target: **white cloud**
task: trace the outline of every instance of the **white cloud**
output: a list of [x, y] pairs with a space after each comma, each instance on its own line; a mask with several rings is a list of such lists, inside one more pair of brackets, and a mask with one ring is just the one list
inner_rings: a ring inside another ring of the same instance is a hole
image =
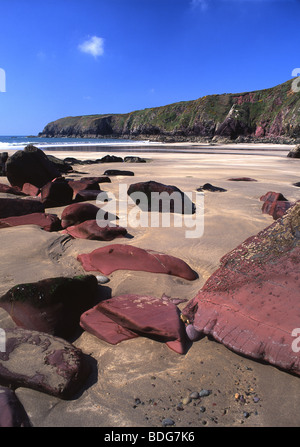
[[104, 54], [104, 39], [100, 37], [94, 36], [92, 36], [92, 37], [85, 41], [81, 44], [78, 47], [80, 51], [91, 55], [95, 57], [95, 58]]

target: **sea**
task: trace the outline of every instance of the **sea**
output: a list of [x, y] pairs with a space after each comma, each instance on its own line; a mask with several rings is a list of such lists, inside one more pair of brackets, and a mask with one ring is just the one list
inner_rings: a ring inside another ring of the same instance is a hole
[[44, 138], [32, 136], [0, 136], [0, 152], [8, 152], [11, 150], [23, 150], [28, 144], [32, 144], [37, 147], [43, 150], [52, 151], [58, 150], [61, 151], [83, 151], [106, 152], [110, 149], [115, 152], [127, 150], [144, 150], [148, 148], [160, 146], [160, 143], [146, 140], [114, 139], [107, 139], [103, 138], [99, 139], [77, 138]]

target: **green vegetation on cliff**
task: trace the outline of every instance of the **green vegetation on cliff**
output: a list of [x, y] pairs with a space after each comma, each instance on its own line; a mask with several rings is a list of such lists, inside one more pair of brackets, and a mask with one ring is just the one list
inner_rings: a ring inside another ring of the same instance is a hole
[[296, 140], [300, 138], [300, 93], [293, 91], [292, 86], [293, 79], [273, 88], [237, 94], [212, 95], [203, 97], [196, 100], [180, 102], [164, 106], [140, 110], [125, 114], [92, 115], [62, 118], [48, 124], [38, 136], [45, 137], [56, 137], [99, 138], [103, 137], [126, 138], [153, 138], [162, 139], [167, 138], [188, 139], [192, 138], [205, 139], [211, 139], [215, 137], [222, 137], [234, 140], [243, 137], [261, 139], [283, 138]]

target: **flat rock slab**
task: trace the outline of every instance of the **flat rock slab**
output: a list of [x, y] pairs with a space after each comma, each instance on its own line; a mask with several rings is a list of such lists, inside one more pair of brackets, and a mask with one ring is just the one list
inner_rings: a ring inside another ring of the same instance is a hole
[[112, 344], [116, 344], [124, 340], [134, 338], [137, 336], [144, 336], [167, 344], [169, 348], [183, 355], [186, 351], [187, 342], [184, 325], [180, 318], [180, 312], [176, 305], [170, 302], [152, 296], [134, 295], [129, 294], [111, 298], [100, 303], [90, 311], [82, 315], [81, 320], [81, 324], [84, 329]]
[[201, 192], [202, 191], [219, 192], [226, 192], [227, 190], [223, 188], [215, 186], [209, 183], [205, 183], [205, 184], [197, 189], [197, 191]]
[[107, 225], [106, 221], [103, 226], [99, 226], [97, 220], [88, 220], [78, 225], [67, 227], [62, 233], [68, 234], [74, 238], [84, 239], [91, 240], [112, 241], [116, 238], [125, 237], [127, 234], [127, 229], [119, 226], [113, 226]]
[[27, 214], [38, 213], [44, 213], [45, 209], [44, 205], [38, 200], [29, 199], [13, 198], [14, 199], [6, 198], [0, 198], [0, 218], [4, 218], [16, 216], [22, 216]]
[[249, 238], [236, 248], [221, 259], [219, 268], [208, 280], [204, 286], [196, 296], [185, 308], [182, 312], [192, 323], [196, 331], [211, 335], [217, 340], [236, 352], [252, 358], [265, 361], [289, 372], [300, 375], [300, 354], [294, 351], [292, 345], [295, 339], [292, 335], [293, 330], [299, 327], [300, 315], [300, 303], [299, 299], [300, 283], [300, 204], [296, 204], [280, 219], [256, 235]]
[[31, 331], [19, 328], [6, 330], [6, 352], [0, 352], [0, 384], [13, 389], [20, 387], [30, 388], [39, 391], [64, 399], [69, 399], [83, 386], [90, 372], [90, 366], [80, 349], [76, 348], [71, 344], [62, 339], [36, 331]]
[[248, 177], [238, 177], [234, 178], [229, 178], [228, 181], [233, 181], [240, 182], [244, 181], [245, 183], [245, 181], [250, 182], [255, 182], [258, 180]]
[[0, 228], [6, 228], [25, 225], [36, 225], [45, 231], [49, 231], [50, 232], [55, 231], [59, 231], [61, 228], [61, 224], [60, 220], [57, 215], [48, 213], [33, 213], [22, 216], [4, 218], [0, 219]]
[[134, 172], [125, 170], [106, 170], [104, 173], [104, 175], [111, 176], [134, 176]]
[[25, 193], [21, 191], [21, 189], [17, 187], [13, 187], [5, 184], [1, 184], [0, 182], [0, 193], [6, 193], [15, 195], [19, 196], [23, 196], [27, 195]]
[[0, 298], [0, 307], [7, 311], [17, 326], [27, 329], [39, 331], [68, 339], [75, 334], [78, 329], [81, 314], [95, 304], [98, 287], [97, 278], [92, 275], [83, 275], [71, 278], [62, 277], [54, 278], [49, 278], [36, 282], [16, 285]]
[[108, 275], [117, 270], [127, 270], [142, 271], [172, 275], [180, 277], [190, 281], [197, 279], [198, 275], [191, 269], [189, 265], [179, 258], [149, 250], [145, 250], [140, 248], [123, 244], [115, 244], [99, 248], [88, 254], [80, 254], [77, 258], [82, 264], [83, 268], [87, 271], [99, 271], [105, 275]]
[[29, 418], [25, 411], [23, 406], [17, 397], [14, 391], [8, 388], [0, 387], [0, 428], [28, 427], [32, 426], [31, 425]]

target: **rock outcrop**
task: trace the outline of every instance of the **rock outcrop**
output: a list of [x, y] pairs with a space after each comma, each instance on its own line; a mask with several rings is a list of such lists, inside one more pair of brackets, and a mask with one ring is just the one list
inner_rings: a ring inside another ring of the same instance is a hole
[[300, 360], [299, 353], [293, 347], [294, 338], [293, 331], [299, 327], [300, 309], [299, 295], [300, 285], [300, 204], [294, 204], [283, 217], [256, 235], [249, 238], [236, 248], [221, 259], [219, 268], [208, 280], [196, 296], [188, 304], [182, 312], [185, 317], [193, 326], [196, 333], [210, 335], [233, 351], [249, 357], [269, 363], [294, 374], [300, 375]]
[[144, 109], [124, 114], [112, 114], [70, 117], [62, 118], [48, 124], [38, 136], [45, 137], [84, 137], [95, 138], [99, 137], [144, 138], [155, 140], [181, 141], [195, 139], [205, 141], [221, 139], [243, 141], [250, 140], [267, 142], [296, 140], [300, 138], [299, 96], [292, 88], [293, 79], [274, 87], [256, 91], [232, 94], [209, 95], [192, 101], [184, 101], [160, 107]]

